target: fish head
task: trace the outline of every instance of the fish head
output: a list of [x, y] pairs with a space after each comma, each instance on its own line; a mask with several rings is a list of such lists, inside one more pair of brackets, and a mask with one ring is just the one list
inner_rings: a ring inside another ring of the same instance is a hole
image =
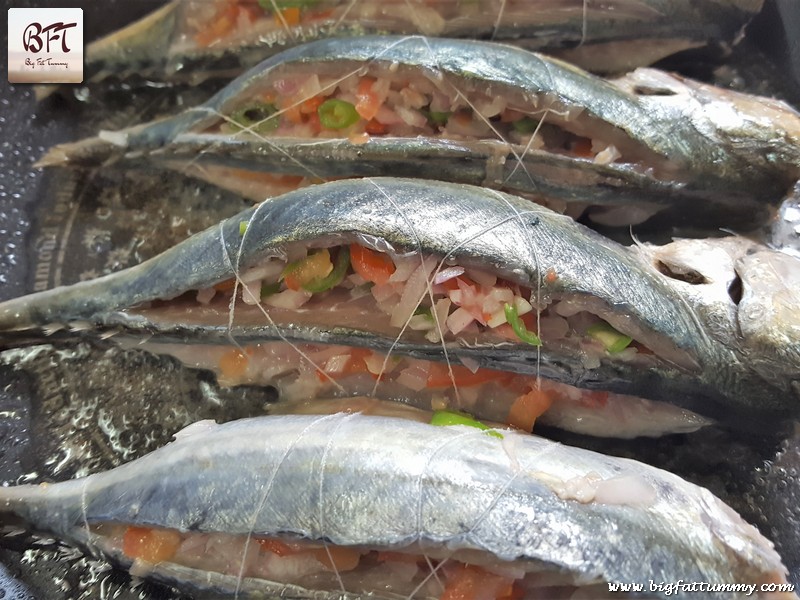
[[[755, 378], [797, 398], [800, 391], [800, 316], [800, 265], [797, 258], [771, 249], [744, 238], [732, 237], [720, 239], [696, 240], [681, 239], [661, 247], [645, 247], [653, 264], [676, 288], [705, 326], [705, 330], [711, 338], [724, 341], [723, 348]], [[730, 382], [735, 387], [743, 382]]]
[[738, 309], [738, 323], [751, 366], [768, 380], [781, 381], [800, 401], [800, 260], [787, 254], [764, 249], [755, 249], [736, 260], [735, 269], [741, 280], [741, 298]]

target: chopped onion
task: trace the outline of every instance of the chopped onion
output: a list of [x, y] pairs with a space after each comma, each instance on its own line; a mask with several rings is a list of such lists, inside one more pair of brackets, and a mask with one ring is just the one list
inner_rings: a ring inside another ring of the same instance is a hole
[[376, 301], [380, 303], [385, 301], [395, 295], [399, 295], [398, 287], [394, 285], [390, 282], [385, 284], [376, 284], [371, 287], [371, 292]]
[[498, 94], [491, 98], [483, 98], [475, 101], [474, 106], [477, 112], [484, 117], [489, 118], [500, 114], [506, 108], [506, 100], [502, 95]]
[[426, 336], [427, 340], [437, 344], [441, 339], [441, 333], [444, 332], [446, 325], [446, 321], [451, 304], [450, 300], [446, 298], [437, 301], [435, 307], [432, 312], [434, 318], [432, 324], [433, 326]]
[[400, 117], [406, 124], [416, 127], [424, 127], [427, 123], [426, 117], [421, 112], [399, 105], [394, 108]]
[[396, 379], [397, 383], [418, 392], [426, 388], [429, 375], [429, 365], [421, 361], [417, 361], [411, 366], [402, 370]]
[[437, 285], [454, 278], [464, 273], [465, 269], [459, 266], [452, 266], [454, 267], [449, 267], [437, 272], [433, 280], [433, 284]]
[[196, 299], [198, 303], [204, 304], [208, 304], [213, 298], [216, 294], [215, 288], [211, 287], [209, 288], [205, 288], [198, 290]]
[[242, 282], [246, 283], [258, 280], [273, 280], [277, 278], [286, 266], [283, 261], [275, 260], [270, 260], [262, 264], [250, 268], [243, 272], [240, 276]]
[[431, 330], [435, 328], [435, 324], [431, 317], [425, 314], [413, 315], [409, 321], [409, 328], [416, 331], [426, 331]]
[[406, 257], [396, 257], [394, 261], [396, 269], [389, 278], [389, 282], [396, 283], [406, 282], [413, 272], [418, 268], [420, 263], [418, 256], [408, 256]]
[[459, 307], [448, 317], [446, 321], [448, 329], [454, 334], [458, 334], [471, 323], [475, 320], [474, 319], [470, 312], [463, 308]]
[[436, 259], [432, 257], [424, 257], [420, 265], [409, 278], [404, 289], [399, 303], [392, 313], [390, 323], [394, 327], [401, 327], [410, 319], [417, 307], [427, 288], [429, 276], [436, 264]]
[[297, 291], [289, 289], [269, 296], [263, 301], [267, 304], [276, 308], [291, 309], [295, 309], [300, 307], [311, 299], [312, 293], [301, 290]]
[[610, 145], [595, 155], [594, 160], [596, 164], [606, 165], [613, 162], [622, 155], [614, 145]]
[[318, 76], [313, 74], [307, 78], [299, 88], [296, 94], [299, 98], [302, 101], [313, 98], [320, 94], [322, 90]]
[[351, 357], [349, 354], [338, 354], [330, 358], [325, 362], [323, 370], [329, 374], [334, 374], [343, 372]]
[[464, 357], [459, 357], [461, 363], [465, 367], [472, 373], [476, 373], [480, 366], [477, 360], [466, 356]]
[[414, 109], [418, 109], [422, 108], [428, 104], [428, 101], [424, 95], [409, 87], [405, 87], [400, 91], [400, 95], [405, 105]]
[[388, 361], [384, 356], [373, 352], [363, 359], [369, 372], [374, 375], [380, 375], [381, 373], [388, 374], [398, 365], [400, 361], [390, 357]]

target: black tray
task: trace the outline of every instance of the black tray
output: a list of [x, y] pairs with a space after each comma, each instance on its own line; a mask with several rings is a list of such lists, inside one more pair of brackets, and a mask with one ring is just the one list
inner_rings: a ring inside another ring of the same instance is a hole
[[[176, 110], [177, 103], [194, 104], [211, 94], [216, 84], [181, 90], [153, 87], [138, 92], [121, 83], [89, 89], [78, 85], [37, 105], [30, 86], [3, 84], [0, 98], [0, 300], [94, 276], [133, 265], [248, 205], [240, 199], [176, 174], [106, 170], [84, 173], [36, 170], [31, 164], [51, 145], [89, 135], [102, 127], [112, 129]], [[0, 352], [0, 481], [11, 484], [33, 481], [61, 480], [119, 465], [169, 442], [173, 433], [190, 422], [205, 418], [224, 420], [259, 414], [271, 399], [270, 391], [250, 388], [220, 389], [211, 374], [187, 369], [170, 359], [115, 347], [109, 343], [89, 341]], [[565, 442], [635, 458], [668, 469], [713, 491], [777, 544], [795, 584], [800, 585], [800, 432], [787, 439], [736, 436], [714, 429], [700, 433], [647, 441], [624, 442], [591, 440], [548, 431]], [[89, 559], [48, 539], [36, 541], [26, 533], [0, 539], [0, 597], [16, 597], [12, 592], [23, 586], [33, 598], [174, 598], [179, 596], [159, 586], [135, 581], [101, 561]], [[692, 53], [666, 61], [666, 66], [722, 84], [781, 96], [800, 106], [800, 6], [793, 0], [771, 1], [725, 67]], [[13, 6], [83, 6], [87, 41], [153, 10], [159, 0], [44, 2], [27, 0]]]

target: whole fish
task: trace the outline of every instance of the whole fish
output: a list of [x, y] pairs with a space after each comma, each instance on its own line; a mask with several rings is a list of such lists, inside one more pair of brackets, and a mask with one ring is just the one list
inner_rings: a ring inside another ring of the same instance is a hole
[[[294, 48], [270, 58], [237, 79], [203, 105], [189, 109], [176, 116], [53, 148], [38, 165], [92, 166], [111, 161], [178, 168], [233, 189], [241, 189], [241, 181], [273, 181], [276, 175], [314, 182], [327, 178], [385, 175], [423, 177], [499, 188], [529, 195], [533, 199], [578, 215], [588, 207], [588, 218], [605, 225], [630, 225], [657, 215], [661, 222], [752, 228], [773, 217], [777, 204], [800, 177], [800, 114], [782, 102], [728, 91], [645, 68], [616, 81], [604, 81], [565, 63], [505, 45], [419, 37], [366, 37], [324, 40]], [[270, 195], [269, 188], [257, 187], [249, 193], [259, 200]]]
[[685, 0], [612, 0], [599, 4], [577, 0], [481, 0], [477, 1], [317, 0], [295, 3], [278, 0], [174, 0], [148, 16], [89, 45], [86, 50], [87, 81], [97, 81], [109, 77], [143, 76], [152, 81], [200, 80], [212, 76], [235, 76], [275, 53], [297, 44], [323, 38], [356, 36], [368, 33], [420, 34], [447, 37], [488, 38], [511, 41], [524, 47], [564, 52], [567, 59], [599, 71], [622, 71], [652, 63], [679, 50], [706, 45], [730, 46], [740, 36], [745, 24], [762, 8], [763, 0], [689, 2]]
[[798, 412], [800, 356], [796, 259], [739, 238], [675, 243], [664, 247], [623, 247], [561, 215], [500, 192], [462, 185], [399, 179], [367, 179], [336, 182], [296, 191], [249, 209], [135, 267], [97, 279], [0, 303], [0, 330], [8, 341], [16, 332], [99, 329], [107, 334], [133, 334], [160, 342], [257, 344], [269, 340], [364, 347], [387, 354], [521, 373], [587, 389], [624, 394], [670, 403], [743, 429], [776, 431]]
[[786, 584], [785, 569], [771, 543], [708, 491], [661, 470], [628, 460], [604, 456], [512, 431], [484, 431], [461, 425], [441, 427], [403, 419], [342, 413], [324, 416], [291, 415], [256, 418], [219, 425], [200, 421], [178, 434], [175, 442], [140, 459], [112, 470], [69, 482], [0, 488], [0, 512], [16, 515], [31, 526], [113, 559], [134, 572], [187, 590], [243, 597], [286, 596], [305, 598], [362, 597], [448, 597], [465, 587], [484, 597], [595, 597], [608, 591], [607, 582], [643, 584], [645, 596], [714, 599], [716, 593], [663, 588], [678, 581], [738, 585], [728, 598], [760, 597], [759, 592]]

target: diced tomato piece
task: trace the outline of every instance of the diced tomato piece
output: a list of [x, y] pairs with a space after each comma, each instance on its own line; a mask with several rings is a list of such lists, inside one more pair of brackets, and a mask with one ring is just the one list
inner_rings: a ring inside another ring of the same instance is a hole
[[176, 531], [164, 529], [155, 529], [132, 526], [127, 528], [123, 538], [123, 553], [128, 557], [154, 564], [168, 560], [173, 557], [181, 542], [181, 535]]
[[[230, 173], [235, 175], [237, 179], [257, 182], [261, 182], [266, 184], [289, 185], [299, 186], [304, 176], [286, 175], [277, 175], [269, 173], [244, 169], [229, 169]], [[232, 289], [234, 280], [230, 279], [230, 286]]]
[[365, 132], [371, 135], [383, 135], [387, 133], [388, 127], [374, 119], [370, 119], [365, 126]]
[[290, 122], [296, 125], [304, 123], [304, 117], [301, 111], [301, 105], [292, 99], [288, 99], [283, 103], [282, 112], [283, 116]]
[[293, 549], [285, 543], [279, 540], [272, 538], [257, 538], [256, 541], [263, 551], [271, 552], [281, 557], [297, 554], [297, 550]]
[[351, 263], [356, 273], [366, 280], [381, 285], [387, 283], [392, 274], [395, 272], [396, 268], [390, 256], [377, 252], [353, 243], [350, 247], [350, 255]]
[[452, 120], [463, 126], [468, 126], [472, 121], [472, 112], [468, 110], [459, 110], [454, 113], [450, 118]]
[[479, 368], [474, 373], [462, 365], [452, 365], [452, 379], [446, 364], [436, 363], [432, 363], [429, 372], [427, 383], [428, 388], [448, 387], [454, 384], [461, 387], [469, 387], [493, 381], [504, 383], [515, 375], [501, 371], [483, 368]]
[[238, 15], [245, 15], [248, 21], [252, 24], [257, 20], [264, 14], [262, 9], [256, 4], [251, 2], [249, 3], [240, 3], [238, 9]]
[[578, 156], [585, 157], [589, 157], [593, 156], [592, 147], [592, 140], [585, 138], [581, 138], [571, 143], [571, 152]]
[[655, 354], [652, 350], [645, 346], [635, 340], [633, 340], [629, 347], [635, 348], [639, 354]]
[[358, 114], [363, 118], [369, 121], [375, 118], [382, 103], [378, 95], [372, 91], [372, 87], [376, 80], [372, 77], [363, 77], [359, 82], [356, 93], [356, 99], [355, 108]]
[[235, 285], [235, 279], [232, 278], [219, 283], [214, 285], [214, 290], [221, 292], [226, 292], [234, 290]]
[[220, 359], [219, 366], [221, 378], [228, 381], [238, 381], [246, 374], [249, 362], [248, 356], [236, 347], [225, 352]]
[[288, 7], [275, 14], [274, 19], [278, 26], [283, 26], [284, 22], [285, 22], [287, 26], [296, 26], [300, 24], [300, 7]]
[[300, 108], [300, 112], [304, 114], [316, 114], [319, 107], [324, 101], [324, 96], [318, 95], [306, 100], [301, 104]]
[[314, 112], [307, 116], [307, 122], [310, 126], [313, 134], [316, 135], [320, 133], [322, 127], [318, 113]]
[[350, 359], [345, 367], [345, 371], [348, 375], [358, 373], [369, 372], [365, 361], [372, 353], [372, 351], [362, 348], [352, 348], [350, 352]]
[[547, 270], [545, 277], [545, 281], [548, 283], [554, 283], [558, 278], [556, 271], [555, 271], [552, 267]]
[[335, 10], [331, 8], [329, 9], [310, 10], [307, 14], [307, 20], [321, 19], [325, 19], [333, 16]]
[[445, 589], [439, 600], [475, 600], [481, 598], [491, 598], [499, 600], [512, 600], [514, 592], [514, 581], [487, 571], [479, 567], [470, 565], [459, 565], [459, 567], [448, 571]]
[[[373, 352], [362, 348], [351, 348], [349, 359], [342, 370], [334, 373], [329, 373], [317, 372], [317, 376], [320, 381], [326, 381], [330, 378], [337, 379], [360, 373], [369, 372], [365, 361]], [[377, 375], [373, 375], [373, 378], [377, 379]]]
[[235, 2], [227, 2], [225, 6], [221, 7], [205, 29], [199, 32], [195, 36], [195, 40], [198, 45], [202, 47], [206, 47], [223, 38], [233, 31], [237, 23], [239, 8]]
[[347, 571], [355, 569], [359, 564], [361, 556], [360, 552], [352, 548], [344, 547], [340, 546], [328, 545], [327, 548], [319, 548], [314, 550], [314, 556], [328, 571]]
[[518, 397], [512, 405], [507, 418], [508, 424], [528, 432], [532, 431], [536, 418], [548, 410], [552, 404], [553, 398], [549, 392], [539, 389], [534, 389], [529, 392]]

